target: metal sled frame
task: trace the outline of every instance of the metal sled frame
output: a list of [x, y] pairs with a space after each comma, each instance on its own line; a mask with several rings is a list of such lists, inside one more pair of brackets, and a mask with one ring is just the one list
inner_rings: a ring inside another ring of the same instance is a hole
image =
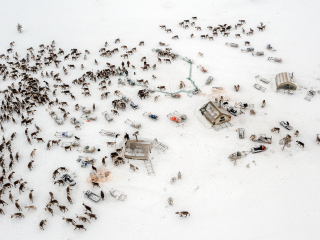
[[102, 115], [104, 115], [105, 119], [109, 122], [113, 121], [113, 119], [109, 114], [107, 111], [102, 112]]
[[101, 130], [99, 133], [103, 136], [108, 136], [115, 137], [116, 135], [116, 133], [114, 132], [109, 131], [102, 129]]
[[262, 85], [260, 85], [256, 83], [255, 85], [254, 83], [254, 87], [258, 90], [261, 90], [263, 93], [266, 89], [267, 88], [260, 86]]
[[234, 126], [229, 122], [226, 122], [216, 125], [211, 126], [216, 130], [219, 131], [223, 129], [228, 128]]
[[169, 147], [164, 144], [158, 141], [156, 137], [151, 143], [153, 145], [151, 146], [157, 148], [163, 151], [164, 152], [168, 149], [168, 148]]
[[267, 85], [270, 81], [258, 75], [254, 77], [256, 78], [254, 79], [261, 80], [259, 81], [266, 83]]
[[127, 197], [127, 195], [122, 192], [119, 191], [114, 189], [111, 189], [109, 192], [111, 196], [120, 201], [124, 201]]
[[128, 119], [124, 122], [135, 128], [139, 129], [141, 126], [141, 124], [133, 121], [129, 119]]

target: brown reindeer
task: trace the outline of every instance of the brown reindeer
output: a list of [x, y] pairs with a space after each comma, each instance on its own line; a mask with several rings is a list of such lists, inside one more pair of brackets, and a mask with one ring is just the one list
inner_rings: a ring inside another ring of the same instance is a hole
[[75, 227], [75, 229], [73, 230], [80, 229], [78, 230], [82, 229], [86, 230], [84, 227], [84, 225], [78, 225], [73, 224]]
[[271, 129], [272, 132], [278, 132], [279, 133], [280, 132], [280, 128], [273, 127], [275, 128]]
[[92, 218], [97, 219], [96, 215], [91, 213], [86, 213], [88, 212], [84, 213], [91, 218], [90, 219]]
[[19, 199], [17, 199], [16, 201], [15, 199], [15, 204], [16, 208], [20, 211], [22, 211], [22, 209], [18, 203]]
[[28, 211], [30, 210], [34, 210], [38, 209], [34, 206], [25, 206], [25, 209], [28, 209]]
[[130, 164], [130, 169], [135, 170], [133, 171], [138, 170], [139, 170], [138, 167], [133, 166], [135, 165]]
[[83, 203], [82, 205], [85, 207], [86, 211], [90, 211], [92, 213], [91, 207], [88, 206]]
[[76, 224], [74, 223], [76, 223], [73, 219], [69, 218], [64, 218], [63, 216], [62, 220], [64, 220], [68, 223]]
[[76, 219], [77, 217], [80, 221], [85, 222], [89, 222], [90, 224], [90, 221], [85, 217], [80, 216], [76, 215]]
[[34, 161], [35, 160], [31, 160], [28, 164], [28, 167], [31, 172], [33, 166], [32, 165]]
[[59, 144], [61, 140], [52, 140], [52, 145], [55, 144], [57, 144], [59, 147]]

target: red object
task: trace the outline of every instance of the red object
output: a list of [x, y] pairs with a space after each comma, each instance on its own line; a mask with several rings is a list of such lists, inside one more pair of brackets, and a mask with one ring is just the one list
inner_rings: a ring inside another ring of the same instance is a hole
[[170, 117], [170, 120], [174, 121], [178, 123], [179, 121], [179, 119], [178, 118], [174, 116], [175, 117]]
[[87, 120], [87, 122], [90, 122], [90, 120]]
[[262, 150], [266, 150], [266, 147], [264, 146], [262, 146]]

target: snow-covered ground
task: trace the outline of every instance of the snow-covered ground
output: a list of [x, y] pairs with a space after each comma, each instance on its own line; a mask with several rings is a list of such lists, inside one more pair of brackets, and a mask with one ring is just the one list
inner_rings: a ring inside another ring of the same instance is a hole
[[[11, 188], [14, 199], [19, 199], [25, 219], [11, 219], [10, 215], [18, 211], [8, 198], [8, 190], [0, 197], [10, 205], [1, 207], [7, 215], [0, 215], [0, 239], [96, 239], [101, 238], [124, 239], [272, 239], [317, 239], [320, 233], [319, 226], [320, 215], [319, 168], [319, 145], [315, 143], [316, 133], [320, 134], [319, 93], [310, 102], [303, 99], [309, 89], [320, 90], [319, 49], [317, 24], [320, 20], [318, 13], [320, 5], [317, 1], [288, 0], [252, 1], [247, 0], [189, 1], [127, 1], [38, 1], [6, 1], [1, 2], [0, 54], [6, 54], [10, 42], [15, 41], [13, 53], [18, 52], [20, 59], [28, 53], [27, 48], [33, 47], [37, 53], [40, 44], [48, 45], [55, 39], [56, 49], [62, 48], [66, 56], [73, 47], [83, 53], [77, 61], [67, 60], [61, 62], [60, 68], [43, 66], [44, 71], [59, 73], [63, 83], [70, 84], [75, 100], [57, 91], [59, 101], [67, 101], [69, 105], [65, 109], [70, 112], [69, 119], [62, 125], [57, 126], [46, 110], [48, 105], [35, 108], [34, 121], [42, 130], [38, 135], [46, 142], [29, 145], [24, 133], [25, 127], [20, 126], [20, 118], [15, 114], [18, 124], [3, 123], [7, 141], [13, 132], [17, 132], [17, 137], [12, 143], [13, 153], [19, 151], [22, 160], [14, 165], [14, 181], [22, 177], [27, 183], [27, 189], [33, 189], [35, 211], [28, 211], [23, 207], [31, 204], [28, 198], [29, 191], [19, 194], [18, 189]], [[179, 81], [185, 81], [187, 90], [193, 90], [192, 84], [186, 79], [189, 75], [189, 64], [179, 59], [170, 64], [158, 63], [157, 54], [150, 49], [159, 48], [159, 42], [165, 42], [176, 53], [193, 60], [192, 78], [202, 91], [200, 95], [190, 97], [183, 93], [180, 99], [167, 98], [163, 93], [156, 93], [141, 101], [136, 92], [143, 88], [127, 86], [118, 88], [117, 77], [112, 77], [108, 99], [100, 100], [99, 84], [89, 81], [91, 97], [83, 97], [81, 86], [70, 83], [87, 71], [103, 70], [107, 67], [106, 62], [120, 66], [123, 59], [119, 56], [126, 52], [120, 46], [137, 47], [137, 51], [128, 59], [137, 69], [129, 68], [129, 75], [134, 79], [148, 80], [152, 89], [164, 84], [169, 92], [179, 91]], [[155, 175], [148, 175], [143, 161], [129, 161], [140, 169], [133, 173], [128, 163], [116, 167], [111, 163], [110, 154], [115, 148], [107, 147], [106, 142], [115, 139], [98, 134], [101, 129], [117, 132], [122, 135], [116, 140], [119, 147], [125, 133], [133, 134], [136, 130], [123, 122], [128, 118], [142, 124], [139, 138], [152, 139], [156, 138], [170, 148], [164, 153], [153, 148], [151, 155]], [[91, 168], [81, 168], [76, 159], [81, 154], [74, 149], [68, 153], [61, 147], [53, 146], [50, 151], [45, 148], [47, 141], [57, 139], [53, 134], [57, 131], [69, 131], [80, 137], [82, 145], [94, 145], [102, 150], [93, 154], [97, 161], [96, 168], [102, 167], [101, 158], [108, 156], [106, 169], [111, 172], [108, 181], [100, 184], [106, 195], [105, 201], [96, 204], [84, 198], [83, 191], [88, 190], [99, 193], [100, 189], [93, 189], [89, 179]], [[254, 104], [256, 115], [250, 116], [249, 111], [237, 117], [232, 117], [232, 127], [218, 131], [211, 129], [199, 112], [199, 108], [209, 101], [221, 96], [233, 103], [240, 102]], [[256, 145], [249, 139], [250, 135], [261, 133], [272, 136], [273, 141], [266, 152], [250, 155], [239, 160], [236, 166], [227, 158], [236, 151], [246, 151]], [[118, 89], [140, 107], [135, 112], [130, 106], [109, 124], [100, 113], [112, 109], [111, 101], [118, 98], [112, 93]], [[66, 186], [53, 185], [52, 172], [62, 165], [75, 175], [76, 186], [71, 190], [72, 206], [66, 199]], [[281, 72], [293, 72], [299, 89], [292, 95], [276, 93], [275, 75]], [[75, 103], [90, 109], [95, 102], [98, 120], [84, 123], [79, 131], [68, 121], [72, 117], [80, 118], [81, 113], [74, 110]], [[77, 220], [76, 215], [84, 215], [83, 203], [91, 206], [98, 219], [84, 224], [87, 231], [79, 230], [62, 220], [62, 216]], [[283, 150], [278, 140], [292, 133], [281, 127], [280, 133], [273, 133], [269, 130], [279, 126], [281, 120], [287, 121], [300, 132], [299, 137], [293, 137], [292, 146]], [[206, 27], [225, 23], [234, 26], [228, 37], [218, 36], [212, 41], [200, 39], [201, 34], [213, 34]], [[70, 211], [63, 213], [54, 205], [54, 217], [44, 209], [49, 200], [48, 192], [52, 192], [61, 205], [66, 205]], [[165, 116], [176, 110], [187, 115], [188, 119], [183, 126], [177, 127]], [[244, 47], [244, 41], [249, 41], [256, 51], [264, 51], [266, 56], [258, 57], [239, 51]], [[110, 45], [106, 49], [119, 48], [119, 52], [108, 58], [99, 57], [99, 51], [107, 40]], [[193, 27], [184, 30], [178, 23], [197, 15], [196, 25], [201, 27], [203, 31], [198, 31]], [[257, 75], [267, 78], [271, 83], [261, 85], [267, 88], [263, 93], [253, 87]], [[118, 201], [107, 193], [112, 188], [125, 192], [128, 197], [124, 202]], [[253, 27], [253, 36], [242, 35], [242, 28], [234, 29], [240, 18], [248, 22], [242, 26], [247, 32]], [[142, 71], [143, 64], [140, 60], [144, 55], [150, 65], [157, 64], [157, 70]], [[37, 148], [33, 171], [28, 171], [29, 156], [33, 148]], [[142, 114], [146, 112], [151, 112], [159, 116], [159, 121], [153, 121]], [[183, 219], [174, 214], [178, 211], [188, 211], [192, 216]], [[50, 82], [50, 90], [54, 90], [52, 77], [42, 79], [39, 71], [34, 77]], [[237, 128], [246, 128], [245, 139], [238, 139]], [[180, 171], [183, 178], [172, 185], [169, 181]], [[0, 81], [0, 90], [4, 90], [14, 80]], [[268, 62], [267, 57], [279, 57], [283, 59], [282, 63]], [[44, 231], [40, 230], [39, 223], [43, 219], [48, 219]], [[158, 26], [163, 24], [172, 29], [172, 33], [167, 33]], [[224, 42], [239, 43], [239, 48], [227, 47]], [[262, 21], [266, 26], [265, 32], [259, 32], [257, 28]], [[210, 86], [204, 86], [209, 75], [215, 79]], [[265, 47], [269, 43], [278, 51], [270, 53]], [[7, 168], [10, 161], [8, 151], [4, 150]], [[202, 73], [198, 68], [198, 64], [204, 66], [209, 73]], [[16, 29], [17, 22], [23, 26], [23, 32], [19, 33]], [[90, 50], [87, 60], [83, 59], [85, 49]], [[170, 207], [166, 200], [173, 197], [174, 205]], [[303, 141], [305, 148], [296, 145], [296, 140]], [[234, 92], [234, 85], [240, 84], [240, 92]], [[62, 117], [57, 105], [51, 108]], [[66, 64], [75, 64], [76, 70], [69, 69]], [[213, 91], [212, 86], [225, 88], [220, 91]], [[260, 108], [262, 100], [266, 100], [266, 108]], [[62, 65], [68, 69], [68, 75], [64, 75]], [[29, 128], [29, 134], [36, 130], [32, 124]], [[179, 35], [179, 40], [172, 40], [173, 35]], [[155, 103], [153, 98], [160, 94], [159, 100]], [[120, 38], [120, 43], [114, 44], [115, 38]], [[140, 41], [145, 41], [145, 46], [138, 46]], [[242, 37], [236, 38], [235, 33], [240, 33]], [[198, 52], [204, 53], [204, 57], [199, 57]], [[4, 59], [0, 59], [1, 64], [7, 63]], [[55, 99], [49, 91], [49, 98]]]

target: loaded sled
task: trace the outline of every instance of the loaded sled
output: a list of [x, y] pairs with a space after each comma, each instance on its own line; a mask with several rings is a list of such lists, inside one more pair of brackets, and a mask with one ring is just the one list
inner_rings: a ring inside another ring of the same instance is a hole
[[158, 120], [158, 116], [157, 115], [150, 113], [152, 112], [148, 113], [146, 112], [142, 115], [147, 116], [153, 120], [156, 120], [154, 121]]
[[226, 42], [225, 45], [228, 46], [236, 48], [238, 48], [238, 44], [234, 43], [230, 43]]
[[289, 122], [281, 121], [280, 124], [282, 126], [288, 130], [292, 130], [293, 128], [293, 127], [289, 125]]
[[252, 53], [253, 56], [264, 56], [264, 52], [263, 51], [259, 51], [261, 52]]
[[86, 146], [81, 149], [78, 149], [79, 152], [92, 153], [94, 153], [96, 151], [96, 147], [93, 146], [89, 147], [91, 146]]
[[250, 47], [252, 48], [242, 49], [240, 50], [243, 52], [253, 52], [254, 50], [254, 48]]
[[250, 139], [254, 142], [262, 143], [271, 144], [272, 142], [272, 137], [266, 137], [266, 135], [264, 134], [257, 135], [257, 136], [253, 134], [254, 135], [251, 135]]
[[75, 119], [77, 118], [75, 118], [74, 117], [70, 119], [71, 124], [72, 124], [76, 126], [80, 126], [84, 123]]
[[258, 147], [253, 147], [251, 150], [252, 153], [259, 153], [264, 151], [267, 150], [267, 147], [263, 146], [265, 145], [261, 145]]
[[277, 62], [281, 63], [282, 62], [282, 58], [280, 58], [268, 57], [268, 60], [271, 61]]
[[180, 114], [180, 113], [176, 111], [167, 115], [168, 118], [179, 126], [182, 125], [187, 118], [188, 117], [184, 114]]
[[206, 85], [208, 85], [213, 81], [213, 77], [211, 76], [210, 75], [206, 81]]
[[59, 138], [65, 137], [63, 138], [69, 138], [73, 137], [73, 134], [69, 134], [68, 132], [57, 132], [56, 131], [55, 136]]

